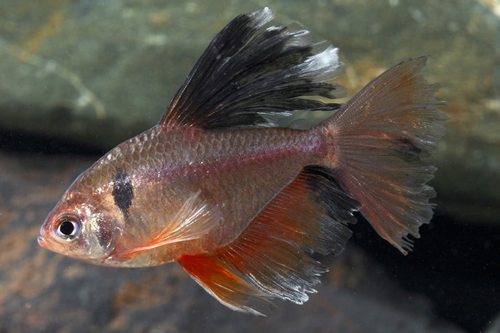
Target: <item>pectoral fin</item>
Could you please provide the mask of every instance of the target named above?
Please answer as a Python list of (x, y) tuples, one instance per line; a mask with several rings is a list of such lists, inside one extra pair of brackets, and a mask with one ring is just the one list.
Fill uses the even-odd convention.
[(208, 203), (200, 198), (200, 190), (188, 198), (171, 223), (166, 226), (155, 238), (148, 243), (136, 248), (127, 251), (121, 254), (127, 256), (139, 252), (164, 246), (172, 243), (186, 241), (201, 237), (206, 234), (219, 223), (221, 216), (219, 209)]

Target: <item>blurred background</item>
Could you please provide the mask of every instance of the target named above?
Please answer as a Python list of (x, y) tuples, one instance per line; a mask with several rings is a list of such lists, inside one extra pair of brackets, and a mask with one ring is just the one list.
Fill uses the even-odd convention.
[[(177, 1), (143, 0), (129, 1), (65, 0), (29, 1), (4, 0), (0, 1), (0, 206), (0, 332), (40, 331), (81, 332), (91, 331), (172, 332), (208, 331), (345, 332), (500, 332), (500, 0), (361, 0)], [(329, 40), (340, 49), (341, 60), (348, 65), (346, 74), (337, 81), (347, 87), (350, 97), (377, 75), (408, 57), (432, 55), (424, 73), (429, 81), (448, 84), (436, 97), (450, 102), (443, 110), (449, 117), (446, 135), (439, 144), (436, 178), (431, 182), (438, 192), (436, 214), (430, 224), (423, 226), (413, 252), (406, 257), (380, 238), (364, 220), (352, 227), (354, 235), (343, 255), (322, 260), (331, 267), (310, 301), (303, 305), (281, 302), (268, 317), (245, 316), (225, 308), (198, 286), (177, 264), (145, 269), (117, 269), (87, 265), (40, 248), (35, 239), (46, 216), (75, 177), (112, 147), (156, 124), (167, 104), (213, 36), (238, 14), (252, 11), (266, 6), (277, 14), (273, 26), (297, 22), (310, 30), (313, 41)]]

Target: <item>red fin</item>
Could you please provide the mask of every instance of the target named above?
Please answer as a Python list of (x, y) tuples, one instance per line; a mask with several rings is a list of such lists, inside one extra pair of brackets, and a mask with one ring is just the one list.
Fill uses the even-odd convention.
[(267, 299), (266, 294), (247, 282), (245, 278), (233, 268), (220, 260), (215, 256), (202, 255), (196, 256), (190, 256), (186, 255), (181, 257), (178, 261), (187, 272), (208, 292), (222, 303), (233, 310), (261, 315), (263, 314), (253, 308), (261, 308), (265, 304)]
[(317, 167), (306, 167), (261, 213), (240, 236), (236, 241), (210, 255), (184, 256), (179, 259), (179, 263), (208, 291), (226, 305), (235, 310), (260, 314), (256, 309), (271, 298), (277, 297), (301, 304), (309, 299), (306, 292), (315, 292), (313, 286), (319, 282), (318, 276), (327, 269), (308, 255), (314, 252), (325, 254), (330, 253), (340, 254), (351, 233), (344, 223), (356, 221), (351, 213), (356, 210), (358, 203), (347, 195), (333, 181), (325, 169)]
[(334, 152), (331, 158), (333, 173), (347, 192), (362, 204), (361, 212), (370, 222), (380, 235), (404, 253), (411, 248), (412, 243), (407, 238), (408, 233), (417, 238), (419, 226), (430, 221), (433, 213), (429, 199), (435, 196), (434, 190), (425, 184), (433, 177), (435, 169), (429, 156), (436, 148), (436, 142), (444, 133), (444, 121), (448, 117), (437, 111), (437, 107), (446, 103), (434, 100), (434, 95), (441, 86), (440, 84), (429, 85), (423, 77), (416, 75), (427, 62), (426, 56), (412, 60), (408, 60), (394, 67), (381, 75), (369, 84), (347, 103), (342, 109), (323, 125), (333, 139)]

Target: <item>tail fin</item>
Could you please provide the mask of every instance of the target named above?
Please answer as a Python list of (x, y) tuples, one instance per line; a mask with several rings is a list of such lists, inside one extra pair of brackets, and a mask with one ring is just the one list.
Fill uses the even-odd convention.
[(446, 103), (434, 99), (434, 94), (440, 89), (440, 84), (429, 85), (423, 77), (415, 75), (426, 65), (427, 57), (422, 57), (415, 59), (410, 59), (397, 65), (374, 80), (349, 101), (332, 117), (322, 124), (328, 138), (333, 141), (333, 148), (329, 162), (335, 176), (346, 191), (362, 205), (361, 211), (380, 235), (405, 254), (412, 248), (412, 241), (407, 238), (408, 234), (419, 238), (418, 227), (430, 221), (433, 213), (429, 199), (435, 196), (433, 188), (425, 184), (432, 178), (436, 169), (432, 164), (431, 154), (436, 148), (436, 143), (445, 133), (444, 122), (448, 117), (437, 111), (437, 107)]

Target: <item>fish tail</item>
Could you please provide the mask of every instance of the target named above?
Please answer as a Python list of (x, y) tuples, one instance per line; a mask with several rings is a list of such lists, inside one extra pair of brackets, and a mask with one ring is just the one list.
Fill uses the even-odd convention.
[(444, 121), (448, 118), (436, 108), (447, 103), (435, 100), (434, 95), (442, 85), (438, 84), (428, 84), (424, 78), (417, 74), (427, 62), (427, 56), (402, 62), (378, 77), (370, 83), (349, 101), (334, 115), (319, 126), (326, 138), (331, 144), (327, 165), (346, 192), (361, 204), (360, 211), (381, 236), (405, 254), (412, 248), (412, 242), (407, 236), (419, 237), (418, 229), (423, 224), (429, 222), (433, 214), (433, 205), (428, 200), (436, 195), (433, 188), (425, 184), (432, 178), (436, 169), (432, 164), (431, 154), (436, 150), (436, 143), (445, 134)]

